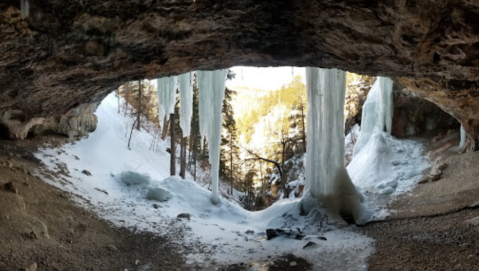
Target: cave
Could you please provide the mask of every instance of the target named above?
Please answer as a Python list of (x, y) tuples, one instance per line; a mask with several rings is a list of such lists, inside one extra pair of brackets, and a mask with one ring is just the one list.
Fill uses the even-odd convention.
[[(418, 103), (418, 107), (432, 103), (445, 112), (439, 112), (435, 106), (430, 114), (441, 114), (445, 127), (463, 128), (467, 137), (463, 150), (470, 159), (462, 164), (471, 165), (479, 145), (479, 26), (476, 22), (479, 17), (479, 4), (474, 1), (441, 0), (437, 1), (369, 1), (346, 0), (336, 1), (314, 0), (299, 1), (209, 0), (138, 0), (134, 1), (52, 0), (7, 0), (0, 3), (0, 138), (9, 138), (19, 141), (41, 134), (58, 134), (71, 141), (87, 136), (96, 129), (98, 120), (94, 113), (102, 100), (124, 83), (135, 80), (161, 78), (198, 70), (215, 70), (238, 66), (272, 67), (285, 66), (335, 68), (364, 75), (389, 77), (402, 89), (420, 99), (404, 98), (405, 104)], [(4, 157), (28, 157), (13, 147), (1, 147)], [(418, 132), (408, 132), (399, 121), (392, 134), (406, 137)], [(144, 244), (150, 244), (155, 239), (144, 236)], [(414, 218), (413, 214), (407, 213), (398, 219)], [(42, 227), (35, 219), (28, 217), (36, 227)], [(476, 196), (473, 192), (464, 196), (469, 199)], [(457, 211), (478, 207), (474, 204)], [(5, 162), (4, 168), (16, 168)], [(399, 117), (407, 108), (394, 114)], [(425, 118), (419, 125), (427, 123)]]

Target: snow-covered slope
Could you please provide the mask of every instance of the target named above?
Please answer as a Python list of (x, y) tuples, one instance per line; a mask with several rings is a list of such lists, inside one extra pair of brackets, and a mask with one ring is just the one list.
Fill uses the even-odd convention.
[[(150, 151), (152, 136), (145, 131), (134, 131), (130, 151), (127, 147), (129, 128), (126, 123), (130, 121), (117, 112), (117, 98), (111, 93), (102, 103), (96, 112), (99, 121), (97, 130), (88, 137), (73, 144), (69, 144), (57, 149), (42, 149), (36, 155), (50, 171), (36, 173), (47, 182), (71, 193), (74, 200), (82, 206), (95, 212), (101, 217), (110, 221), (115, 225), (127, 227), (139, 231), (148, 231), (159, 234), (167, 234), (183, 228), (183, 234), (177, 237), (179, 242), (194, 249), (186, 250), (188, 262), (206, 265), (216, 262), (222, 264), (243, 262), (256, 263), (258, 269), (262, 263), (270, 261), (267, 257), (292, 252), (296, 255), (304, 257), (315, 265), (317, 270), (363, 270), (367, 258), (373, 250), (371, 239), (352, 232), (346, 228), (340, 229), (329, 221), (320, 209), (312, 212), (307, 216), (300, 216), (300, 199), (290, 199), (280, 200), (266, 210), (258, 212), (250, 212), (243, 209), (238, 205), (222, 198), (218, 205), (212, 205), (210, 199), (211, 193), (193, 180), (187, 173), (186, 181), (169, 175), (169, 154), (165, 151), (170, 142), (159, 142), (158, 152)], [(299, 228), (307, 236), (302, 240), (288, 239), (283, 236), (267, 241), (265, 231), (269, 228)], [(126, 186), (120, 179), (121, 173), (128, 171), (150, 175), (151, 182), (142, 184)], [(162, 202), (146, 200), (147, 190), (152, 187), (166, 189), (173, 195), (169, 201)], [(177, 214), (190, 213), (191, 219), (176, 220)], [(302, 248), (310, 241), (319, 245), (306, 249)], [(90, 172), (91, 176), (82, 173), (83, 169)], [(317, 239), (321, 236), (328, 240)], [(205, 246), (198, 246), (198, 241)]]

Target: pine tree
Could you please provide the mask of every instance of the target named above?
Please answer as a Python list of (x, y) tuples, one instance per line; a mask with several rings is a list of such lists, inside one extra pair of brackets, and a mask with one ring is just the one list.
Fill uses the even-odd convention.
[(231, 103), (232, 99), (236, 92), (227, 88), (225, 90), (225, 96), (222, 107), (223, 121), (222, 125), (223, 129), (221, 141), (220, 174), (221, 178), (225, 181), (230, 182), (230, 194), (234, 193), (233, 192), (234, 181), (236, 177), (237, 173), (236, 166), (237, 168), (237, 161), (239, 161), (239, 150), (237, 134), (236, 121), (235, 121), (233, 108)]

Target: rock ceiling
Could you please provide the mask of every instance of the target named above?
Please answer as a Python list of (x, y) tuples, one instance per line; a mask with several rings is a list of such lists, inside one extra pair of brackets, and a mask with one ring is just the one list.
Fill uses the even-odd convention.
[(479, 2), (470, 0), (459, 1), (373, 0), (288, 1), (268, 0), (172, 0), (168, 1), (146, 0), (117, 1), (111, 0), (30, 0), (30, 17), (24, 20), (20, 19), (20, 1), (7, 0), (0, 2), (0, 113), (15, 109), (24, 113), (26, 119), (64, 114), (78, 105), (97, 101), (126, 81), (144, 78), (155, 78), (198, 69), (216, 69), (238, 65), (261, 66), (305, 66), (334, 67), (362, 74), (390, 76), (419, 95), (435, 103), (461, 121), (473, 141), (479, 139), (479, 85)]

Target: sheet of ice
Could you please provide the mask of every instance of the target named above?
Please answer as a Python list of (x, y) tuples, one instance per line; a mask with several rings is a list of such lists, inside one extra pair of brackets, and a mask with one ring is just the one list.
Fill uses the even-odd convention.
[(170, 77), (164, 77), (157, 80), (157, 86), (159, 106), (159, 120), (162, 124), (165, 114), (168, 121), (170, 114), (174, 112), (175, 101), (178, 78), (177, 76), (172, 76)]
[(340, 212), (352, 215), (356, 223), (365, 223), (371, 218), (372, 214), (366, 206), (364, 196), (359, 192), (351, 181), (345, 168), (344, 127), (345, 74), (345, 72), (337, 69), (322, 69), (307, 67), (306, 72), (308, 106), (307, 123), (307, 135), (308, 139), (306, 167), (306, 190), (309, 190), (312, 196), (320, 201), (337, 220), (341, 221)]
[(219, 187), (219, 171), (220, 149), (221, 139), (222, 117), (222, 105), (224, 97), (225, 83), (226, 77), (228, 73), (228, 69), (222, 69), (224, 70), (206, 71), (198, 71), (199, 101), (199, 109), (200, 131), (203, 137), (207, 138), (209, 150), (209, 160), (211, 167), (212, 189), (211, 201), (215, 204), (217, 204), (219, 200), (218, 185)]
[[(180, 243), (193, 249), (185, 251), (188, 262), (207, 266), (208, 264), (253, 263), (259, 268), (266, 262), (271, 261), (267, 256), (273, 256), (291, 252), (315, 264), (315, 270), (364, 270), (367, 258), (373, 251), (371, 239), (353, 232), (346, 228), (338, 228), (330, 223), (320, 209), (316, 209), (307, 216), (300, 216), (300, 200), (281, 200), (266, 210), (259, 212), (249, 212), (234, 203), (221, 199), (217, 205), (213, 205), (210, 200), (211, 192), (194, 182), (188, 172), (185, 180), (169, 176), (169, 154), (165, 150), (170, 144), (166, 141), (160, 141), (158, 152), (150, 151), (152, 136), (145, 131), (134, 132), (131, 144), (131, 151), (127, 149), (127, 140), (125, 122), (130, 120), (117, 113), (117, 99), (112, 93), (102, 103), (96, 113), (98, 117), (98, 127), (89, 137), (72, 144), (68, 144), (56, 149), (43, 149), (35, 154), (50, 169), (35, 173), (49, 183), (71, 193), (73, 199), (83, 207), (94, 211), (101, 217), (116, 225), (125, 227), (138, 231), (147, 231), (157, 234), (173, 236)], [(301, 241), (279, 237), (266, 242), (265, 229), (281, 227), (299, 228), (306, 234), (306, 238)], [(147, 190), (152, 187), (162, 188), (170, 192), (172, 198), (164, 202), (146, 200)], [(147, 174), (149, 178), (144, 177), (139, 181), (128, 185), (121, 181), (122, 173), (128, 171)], [(191, 221), (177, 220), (176, 216), (181, 213), (191, 213)], [(304, 245), (310, 241), (317, 243), (317, 247), (310, 249), (303, 249)], [(85, 169), (93, 175), (87, 176), (80, 172)], [(324, 236), (328, 240), (320, 240), (317, 236)], [(162, 244), (158, 244), (158, 249), (163, 249)], [(182, 230), (183, 234), (178, 235), (178, 230)], [(64, 171), (66, 164), (68, 173)], [(152, 206), (156, 203), (157, 209)]]
[(391, 130), (393, 106), (392, 95), (392, 82), (389, 78), (381, 77), (377, 77), (376, 81), (368, 94), (366, 101), (363, 106), (361, 126), (361, 132), (354, 149), (354, 156), (361, 151), (361, 150), (367, 143), (373, 134), (382, 131), (386, 131), (390, 134)]
[(183, 137), (187, 137), (190, 135), (191, 121), (192, 116), (193, 112), (193, 72), (189, 72), (181, 75), (178, 78), (179, 82), (179, 86), (178, 86), (180, 94), (180, 126), (183, 133)]

